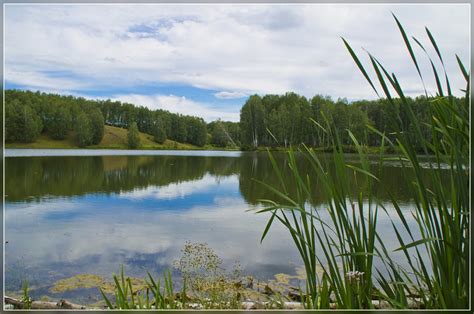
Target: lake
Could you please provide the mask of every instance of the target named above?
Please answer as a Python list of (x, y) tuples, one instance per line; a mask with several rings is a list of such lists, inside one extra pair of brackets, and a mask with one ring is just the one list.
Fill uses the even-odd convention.
[[(55, 293), (50, 290), (56, 281), (80, 274), (95, 274), (110, 279), (113, 272), (117, 273), (123, 264), (127, 275), (144, 278), (147, 270), (157, 276), (172, 267), (173, 261), (178, 259), (186, 241), (207, 243), (223, 260), (226, 268), (231, 269), (235, 263), (239, 264), (243, 274), (251, 275), (260, 280), (270, 280), (278, 273), (295, 274), (301, 263), (288, 232), (278, 224), (274, 224), (266, 239), (259, 243), (269, 215), (254, 213), (260, 206), (259, 199), (275, 199), (274, 195), (259, 182), (276, 183), (277, 179), (266, 153), (194, 151), (53, 150), (19, 150), (7, 149), (5, 161), (5, 241), (5, 274), (6, 294), (18, 295), (24, 279), (28, 280), (33, 298), (45, 296), (55, 299), (64, 298), (78, 303), (91, 304), (101, 299), (97, 289), (81, 289)], [(380, 186), (385, 186), (401, 201), (409, 223), (414, 223), (409, 210), (413, 208), (406, 176), (399, 164), (393, 162), (385, 165), (380, 176), (382, 184), (373, 187), (376, 194), (387, 206), (389, 213), (388, 196)], [(397, 244), (388, 215), (380, 213), (378, 227), (385, 244), (390, 248), (396, 248)], [(324, 210), (325, 195), (316, 182), (311, 204)], [(351, 176), (354, 195), (367, 187), (365, 180)], [(286, 161), (285, 153), (275, 153), (277, 164), (284, 165)], [(308, 169), (308, 163), (300, 155), (298, 162), (302, 169)], [(349, 159), (357, 163), (357, 156), (348, 155)], [(323, 160), (330, 163), (328, 155), (321, 155)]]

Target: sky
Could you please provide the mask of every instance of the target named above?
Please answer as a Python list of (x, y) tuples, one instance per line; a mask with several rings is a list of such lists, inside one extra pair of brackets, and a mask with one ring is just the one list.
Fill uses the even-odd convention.
[[(293, 5), (252, 4), (120, 5), (61, 5), (5, 4), (4, 18), (5, 87), (72, 95), (93, 99), (111, 99), (178, 113), (203, 117), (208, 122), (218, 119), (233, 121), (239, 121), (239, 112), (249, 95), (281, 94), (292, 91), (310, 98), (316, 94), (352, 100), (377, 98), (344, 47), (341, 36), (348, 40), (365, 65), (369, 66), (366, 50), (379, 59), (389, 71), (396, 73), (405, 92), (412, 97), (423, 94), (424, 90), (391, 13), (397, 16), (409, 35), (413, 35), (423, 43), (436, 65), (440, 64), (425, 32), (426, 25), (436, 39), (444, 60), (452, 87), (459, 96), (465, 85), (455, 58), (456, 53), (468, 68), (470, 59), (470, 8), (468, 4), (427, 4), (423, 5), (379, 4), (315, 4)], [(429, 93), (435, 94), (435, 83), (432, 79), (430, 64), (420, 47), (414, 46), (423, 73), (427, 73), (425, 82)]]

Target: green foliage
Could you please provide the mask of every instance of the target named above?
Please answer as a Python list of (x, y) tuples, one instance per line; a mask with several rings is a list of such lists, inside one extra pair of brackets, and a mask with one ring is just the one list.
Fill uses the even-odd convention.
[[(350, 182), (347, 170), (348, 165), (345, 161), (343, 152), (334, 125), (330, 131), (329, 127), (325, 130), (332, 133), (330, 137), (337, 140), (333, 142), (335, 172), (331, 171), (328, 167), (313, 150), (307, 147), (300, 152), (310, 163), (310, 168), (302, 171), (297, 167), (296, 155), (292, 150), (288, 154), (288, 166), (291, 170), (291, 182), (283, 179), (282, 172), (270, 153), (270, 158), (279, 178), (278, 186), (264, 185), (277, 194), (282, 201), (263, 200), (268, 206), (257, 213), (270, 212), (271, 216), (262, 236), (263, 241), (274, 221), (279, 221), (287, 228), (299, 252), (304, 264), (307, 277), (305, 303), (308, 308), (328, 308), (331, 291), (335, 295), (337, 308), (372, 308), (372, 277), (377, 210), (370, 194), (353, 195), (349, 186)], [(323, 221), (318, 210), (305, 201), (312, 198), (312, 185), (309, 177), (316, 177), (327, 197), (326, 208), (329, 215), (329, 221)], [(360, 160), (364, 169), (353, 168), (364, 174), (369, 167), (365, 155), (360, 151)], [(296, 197), (289, 197), (287, 190), (293, 187), (297, 190)], [(325, 277), (318, 276), (317, 268), (323, 267)], [(322, 247), (322, 255), (317, 255), (317, 247)], [(358, 275), (352, 279), (351, 275), (355, 269)], [(373, 177), (366, 175), (369, 180)]]
[(240, 147), (240, 122), (221, 121), (220, 119), (207, 124), (207, 129), (209, 133), (209, 143), (215, 146), (222, 147)]
[(130, 149), (135, 149), (139, 147), (141, 143), (140, 140), (138, 128), (136, 122), (132, 122), (129, 127), (128, 129), (127, 136), (127, 144)]
[(23, 283), (23, 294), (21, 300), (23, 303), (23, 309), (27, 309), (27, 310), (31, 309), (32, 300), (31, 299), (29, 296), (28, 286), (28, 282), (25, 280)]
[(232, 146), (235, 147), (240, 145), (240, 132), (239, 123), (230, 122), (218, 120), (208, 124), (208, 129), (210, 133), (210, 144), (220, 147)]
[[(329, 308), (329, 295), (334, 294), (337, 309), (372, 309), (374, 295), (387, 301), (393, 308), (408, 308), (414, 296), (419, 297), (419, 306), (434, 309), (469, 308), (469, 168), (469, 75), (466, 75), (465, 102), (458, 101), (451, 95), (449, 80), (445, 72), (447, 91), (443, 91), (439, 83), (437, 96), (427, 102), (429, 123), (425, 126), (416, 113), (399, 84), (395, 74), (390, 75), (378, 61), (369, 54), (375, 73), (388, 102), (385, 108), (392, 112), (392, 116), (381, 119), (392, 131), (389, 137), (386, 132), (369, 125), (367, 131), (375, 133), (382, 148), (388, 143), (393, 149), (401, 152), (401, 156), (386, 158), (381, 148), (376, 169), (370, 168), (368, 157), (356, 136), (349, 130), (346, 134), (358, 151), (359, 167), (345, 160), (343, 145), (346, 141), (337, 121), (326, 120), (325, 126), (315, 123), (332, 142), (335, 173), (329, 171), (314, 150), (305, 146), (300, 152), (311, 164), (311, 168), (301, 171), (297, 166), (295, 153), (290, 150), (288, 165), (293, 183), (289, 184), (283, 179), (282, 170), (270, 154), (270, 159), (279, 178), (279, 182), (271, 185), (262, 183), (277, 195), (281, 201), (262, 200), (268, 205), (258, 213), (272, 213), (262, 236), (263, 241), (274, 221), (279, 221), (289, 232), (304, 263), (307, 276), (305, 304), (308, 308)], [(416, 222), (415, 228), (409, 226), (405, 217), (407, 213), (401, 211), (399, 202), (390, 190), (391, 202), (397, 217), (390, 216), (394, 233), (400, 245), (396, 251), (403, 251), (405, 268), (395, 262), (378, 233), (377, 217), (381, 208), (389, 215), (386, 205), (376, 197), (371, 188), (355, 196), (351, 194), (347, 169), (351, 169), (357, 178), (364, 178), (369, 185), (379, 185), (382, 190), (387, 188), (378, 177), (385, 160), (400, 162), (416, 206), (411, 212)], [(311, 177), (317, 177), (320, 183), (319, 188), (323, 189), (329, 198), (325, 206), (330, 219), (323, 221), (318, 210), (311, 204), (312, 190)], [(428, 177), (422, 174), (421, 166), (417, 152), (421, 151), (434, 153), (436, 161), (429, 164)], [(378, 93), (367, 72), (350, 45), (343, 41), (357, 65), (372, 87)], [(421, 77), (416, 58), (401, 24), (396, 20), (411, 57)], [(448, 165), (449, 181), (444, 180), (440, 174), (441, 165)], [(441, 56), (431, 33), (426, 30), (442, 64)], [(387, 87), (388, 82), (400, 99), (392, 98)], [(382, 261), (383, 269), (374, 268), (374, 257)], [(296, 196), (290, 196), (287, 191), (292, 186), (297, 188)], [(340, 118), (344, 107), (335, 105), (334, 109)], [(325, 270), (321, 278), (315, 270), (318, 265)], [(439, 77), (435, 67), (430, 59), (435, 77)], [(401, 224), (392, 222), (398, 218)]]
[(204, 243), (193, 243), (187, 242), (182, 252), (181, 258), (174, 263), (176, 268), (181, 272), (183, 279), (189, 286), (191, 294), (203, 303), (204, 301), (204, 306), (213, 308), (220, 307), (227, 308), (231, 302), (235, 305), (239, 302), (241, 287), (235, 284), (240, 275), (239, 269), (237, 267), (232, 274), (228, 274), (222, 267), (222, 259), (210, 248)]
[[(241, 109), (240, 121), (241, 137), (241, 148), (246, 149), (255, 149), (259, 147), (286, 147), (302, 145), (332, 150), (332, 138), (318, 126), (328, 123), (337, 127), (337, 134), (343, 146), (352, 146), (352, 141), (348, 134), (347, 130), (351, 131), (362, 146), (376, 147), (380, 146), (380, 139), (377, 135), (367, 131), (366, 126), (370, 125), (381, 131), (385, 131), (389, 139), (394, 140), (397, 127), (408, 134), (415, 134), (414, 126), (408, 122), (408, 111), (411, 110), (420, 122), (419, 129), (427, 139), (431, 139), (431, 133), (429, 125), (430, 117), (427, 103), (433, 100), (433, 97), (420, 96), (415, 98), (405, 98), (406, 107), (399, 98), (395, 99), (360, 100), (349, 103), (344, 99), (333, 100), (329, 97), (317, 95), (309, 100), (294, 93), (289, 92), (283, 95), (266, 95), (262, 97), (255, 95), (250, 97)], [(421, 143), (417, 142), (414, 146), (418, 152), (423, 152)], [(400, 121), (393, 123), (393, 115), (400, 115)], [(460, 102), (464, 100), (453, 97), (453, 101)], [(216, 138), (222, 135), (217, 132)]]
[(241, 109), (240, 118), (240, 125), (242, 144), (245, 146), (249, 146), (255, 148), (259, 146), (262, 138), (265, 131), (264, 116), (264, 108), (262, 104), (262, 100), (260, 96), (256, 95), (251, 95), (247, 101)]
[(147, 278), (143, 286), (137, 287), (132, 284), (132, 279), (124, 275), (122, 266), (120, 276), (113, 275), (115, 295), (115, 304), (103, 289), (99, 288), (103, 298), (109, 309), (186, 309), (191, 302), (200, 307), (216, 309), (221, 308), (240, 308), (242, 285), (237, 283), (237, 279), (240, 275), (237, 268), (233, 274), (227, 274), (222, 267), (222, 260), (205, 243), (191, 243), (187, 242), (182, 251), (183, 255), (175, 264), (176, 268), (182, 273), (182, 289), (176, 294), (171, 271), (166, 271), (162, 279), (155, 280), (151, 274), (147, 273)]
[(101, 112), (98, 108), (94, 108), (91, 112), (90, 110), (89, 116), (92, 132), (92, 136), (91, 143), (94, 144), (99, 144), (101, 141), (104, 135), (104, 120), (103, 116)]
[(166, 138), (166, 134), (165, 129), (162, 123), (159, 123), (154, 126), (153, 137), (154, 141), (160, 144), (162, 144), (165, 142)]
[(76, 141), (79, 147), (84, 147), (90, 145), (92, 142), (93, 132), (90, 119), (89, 119), (88, 115), (83, 112), (80, 112), (76, 118), (75, 127)]
[(190, 117), (186, 117), (185, 121), (186, 129), (186, 142), (198, 146), (204, 146), (207, 141), (207, 126), (205, 122), (200, 118)]
[(51, 116), (51, 119), (46, 126), (47, 131), (52, 139), (59, 140), (66, 138), (68, 132), (71, 127), (71, 118), (70, 113), (66, 107), (62, 106), (57, 106), (59, 107), (54, 107), (53, 112)]
[(184, 279), (190, 284), (190, 288), (195, 292), (199, 292), (203, 290), (207, 283), (217, 281), (223, 277), (222, 260), (206, 243), (195, 243), (187, 242), (182, 250), (182, 254), (180, 259), (174, 262), (174, 266), (182, 273)]
[(23, 107), (23, 134), (21, 134), (19, 138), (20, 142), (33, 142), (39, 135), (42, 129), (42, 124), (40, 119), (34, 110), (28, 106)]
[(19, 106), (19, 102), (16, 100), (10, 101), (6, 101), (5, 106), (5, 142), (12, 142), (16, 141), (18, 135), (21, 130), (21, 125), (19, 124), (20, 120), (18, 115), (17, 108)]
[(42, 129), (42, 123), (40, 118), (35, 111), (30, 105), (22, 103), (18, 100), (15, 99), (11, 101), (6, 101), (5, 108), (5, 113), (6, 133), (5, 138), (6, 142), (21, 142), (25, 143), (34, 142), (40, 134)]
[[(413, 125), (408, 123), (408, 108), (402, 104), (402, 100), (398, 98), (357, 101), (349, 104), (343, 99), (334, 101), (330, 98), (317, 95), (310, 99), (291, 93), (280, 95), (250, 96), (241, 110), (241, 119), (239, 123), (216, 121), (207, 124), (200, 118), (171, 113), (163, 110), (151, 110), (145, 107), (120, 102), (88, 100), (74, 97), (26, 91), (5, 90), (5, 101), (6, 142), (29, 142), (37, 140), (37, 133), (46, 131), (52, 139), (64, 139), (69, 129), (74, 129), (80, 112), (86, 113), (89, 117), (93, 134), (92, 139), (88, 145), (100, 143), (104, 132), (101, 123), (126, 129), (133, 120), (137, 122), (138, 130), (156, 137), (160, 144), (164, 135), (171, 140), (202, 146), (210, 142), (219, 147), (238, 146), (244, 149), (255, 149), (259, 147), (288, 147), (304, 144), (308, 146), (331, 150), (331, 140), (313, 121), (325, 126), (326, 120), (339, 126), (338, 135), (343, 145), (348, 146), (352, 143), (345, 130), (349, 128), (362, 145), (377, 147), (380, 143), (380, 138), (373, 133), (366, 132), (364, 124), (369, 124), (381, 131), (385, 131), (389, 139), (395, 140), (395, 125), (399, 125), (406, 133), (414, 134)], [(419, 129), (429, 139), (431, 132), (428, 126), (430, 119), (427, 103), (434, 98), (421, 96), (414, 99), (405, 97), (405, 101), (421, 123)], [(391, 122), (392, 116), (400, 114), (401, 120), (395, 124)], [(34, 123), (28, 123), (29, 129), (25, 131), (25, 107), (33, 110), (26, 109), (26, 119)], [(415, 145), (417, 151), (422, 152), (421, 142)], [(453, 102), (461, 102), (465, 100), (453, 98)], [(158, 124), (163, 131), (156, 130)]]
[[(123, 265), (121, 268), (120, 276), (113, 275), (115, 295), (115, 305), (107, 295), (107, 294), (101, 287), (99, 290), (106, 304), (109, 309), (175, 309), (179, 306), (182, 307), (186, 304), (183, 302), (179, 302), (175, 297), (172, 280), (171, 273), (169, 272), (164, 275), (164, 280), (165, 284), (162, 288), (158, 279), (157, 283), (148, 272), (148, 277), (149, 281), (146, 281), (144, 286), (136, 288), (132, 282), (132, 278), (125, 276)], [(185, 295), (185, 288), (183, 288), (181, 295)]]
[(164, 285), (162, 289), (159, 279), (157, 283), (153, 278), (149, 272), (148, 277), (149, 281), (147, 283), (155, 299), (155, 308), (162, 309), (177, 309), (178, 307), (185, 308), (187, 295), (186, 294), (186, 282), (184, 282), (182, 290), (180, 294), (181, 299), (179, 303), (174, 292), (173, 285), (173, 281), (170, 270), (164, 276)]
[[(133, 121), (137, 122), (138, 131), (155, 136), (156, 132), (159, 132), (157, 139), (159, 143), (163, 143), (167, 138), (184, 143), (188, 143), (203, 147), (207, 142), (207, 134), (206, 123), (200, 118), (176, 114), (161, 110), (151, 110), (145, 107), (119, 102), (92, 100), (77, 97), (16, 90), (5, 90), (5, 101), (7, 134), (6, 138), (7, 142), (31, 142), (36, 140), (40, 132), (46, 131), (53, 140), (64, 140), (70, 129), (76, 129), (78, 116), (82, 112), (86, 113), (90, 121), (92, 137), (86, 144), (82, 143), (82, 147), (92, 144), (96, 145), (100, 143), (104, 135), (104, 124), (123, 128), (127, 128)], [(156, 125), (159, 125), (162, 131), (156, 131)], [(28, 124), (24, 124), (25, 118)]]
[(229, 139), (224, 129), (221, 124), (219, 124), (213, 128), (211, 135), (211, 141), (210, 139), (211, 144), (216, 145), (214, 146), (224, 147), (228, 145)]
[[(378, 74), (378, 80), (389, 102), (394, 105), (386, 86), (391, 86), (400, 98), (401, 104), (406, 110), (405, 117), (401, 114), (396, 117), (399, 126), (396, 130), (396, 142), (389, 142), (403, 151), (400, 160), (404, 162), (406, 172), (411, 173), (415, 180), (406, 182), (412, 187), (413, 196), (417, 205), (412, 214), (416, 219), (419, 237), (408, 225), (396, 199), (391, 200), (397, 211), (398, 217), (403, 223), (403, 228), (393, 227), (401, 247), (397, 250), (403, 251), (409, 266), (407, 271), (397, 269), (384, 249), (385, 257), (392, 271), (390, 278), (401, 283), (392, 287), (384, 278), (379, 279), (389, 301), (397, 307), (406, 303), (405, 298), (399, 290), (416, 291), (427, 308), (467, 308), (469, 304), (469, 189), (469, 98), (470, 94), (469, 77), (458, 57), (456, 56), (466, 82), (464, 102), (456, 100), (452, 95), (449, 81), (439, 49), (430, 31), (425, 29), (442, 65), (446, 81), (446, 92), (442, 88), (437, 70), (428, 54), (437, 86), (436, 98), (427, 103), (430, 119), (429, 127), (431, 135), (427, 138), (414, 111), (409, 105), (395, 74), (389, 74), (378, 60), (369, 54), (374, 69)], [(428, 180), (421, 175), (421, 167), (417, 154), (417, 147), (421, 147), (424, 152), (432, 151), (436, 158), (436, 162), (430, 164)], [(398, 19), (394, 16), (412, 60), (422, 81), (422, 75), (418, 66), (418, 62), (404, 29)], [(440, 178), (439, 172), (442, 163), (448, 165), (449, 177), (447, 182)], [(413, 131), (409, 133), (403, 131), (404, 125), (410, 125)], [(434, 187), (428, 190), (426, 186), (429, 181), (434, 182)], [(420, 41), (413, 37), (414, 41), (426, 52)], [(428, 253), (428, 258), (422, 258), (423, 251)], [(404, 231), (409, 235), (408, 239), (402, 236)], [(379, 133), (383, 139), (388, 139), (385, 135)]]
[(178, 142), (185, 142), (187, 138), (187, 130), (185, 122), (180, 115), (173, 115), (171, 118), (171, 126), (170, 139), (174, 140)]

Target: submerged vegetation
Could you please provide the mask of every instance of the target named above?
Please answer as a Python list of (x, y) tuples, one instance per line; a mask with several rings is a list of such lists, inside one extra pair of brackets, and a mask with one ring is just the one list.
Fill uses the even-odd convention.
[[(326, 120), (326, 125), (317, 124), (320, 129), (332, 139), (333, 157), (336, 169), (335, 175), (331, 174), (311, 148), (306, 147), (300, 151), (313, 166), (304, 173), (296, 167), (295, 152), (289, 151), (292, 185), (297, 187), (297, 197), (288, 197), (285, 181), (281, 179), (279, 185), (266, 186), (285, 200), (277, 203), (271, 200), (263, 200), (268, 206), (258, 212), (272, 213), (263, 235), (262, 241), (274, 221), (279, 221), (287, 228), (303, 260), (308, 280), (305, 301), (306, 308), (328, 308), (332, 296), (339, 309), (365, 309), (373, 307), (372, 299), (384, 299), (394, 308), (407, 308), (415, 302), (420, 307), (431, 309), (467, 309), (469, 305), (469, 183), (468, 173), (469, 151), (469, 75), (457, 56), (457, 60), (467, 85), (463, 102), (454, 101), (447, 73), (444, 72), (446, 91), (442, 87), (434, 62), (429, 58), (438, 89), (435, 96), (428, 103), (430, 137), (425, 136), (422, 131), (422, 124), (409, 105), (395, 74), (390, 74), (376, 58), (369, 53), (370, 60), (384, 94), (390, 105), (395, 107), (397, 101), (404, 108), (408, 124), (414, 129), (408, 133), (403, 127), (403, 120), (400, 114), (394, 115), (390, 122), (396, 132), (390, 138), (385, 131), (368, 126), (368, 130), (379, 136), (382, 147), (386, 143), (402, 152), (398, 157), (386, 157), (381, 149), (378, 163), (380, 167), (386, 162), (395, 158), (403, 164), (401, 171), (407, 174), (407, 185), (411, 186), (412, 197), (416, 205), (411, 212), (416, 222), (416, 227), (410, 227), (398, 201), (393, 196), (391, 201), (392, 211), (371, 193), (361, 193), (355, 197), (349, 193), (347, 168), (353, 170), (354, 177), (367, 179), (370, 184), (384, 185), (378, 177), (378, 170), (371, 170), (368, 165), (368, 156), (364, 153), (358, 140), (349, 129), (347, 134), (358, 150), (360, 166), (355, 166), (346, 162), (342, 149), (342, 141), (335, 126)], [(377, 216), (385, 213), (390, 216), (394, 233), (400, 245), (395, 251), (403, 252), (406, 266), (395, 262), (378, 233)], [(318, 177), (329, 200), (326, 205), (330, 220), (323, 221), (320, 212), (305, 201), (311, 198), (312, 187), (309, 179), (312, 175)], [(425, 152), (432, 151), (437, 159), (430, 164), (428, 179), (421, 176), (419, 158), (416, 153), (420, 148)], [(373, 89), (379, 94), (365, 68), (347, 41), (343, 40), (356, 64)], [(411, 43), (402, 26), (395, 17), (398, 26), (415, 67), (423, 80)], [(444, 69), (444, 63), (436, 42), (427, 28), (428, 37)], [(442, 180), (439, 173), (442, 164), (449, 165), (449, 180)], [(314, 271), (318, 265), (325, 269), (321, 277)], [(396, 102), (390, 93), (390, 87), (397, 93)], [(275, 171), (281, 174), (281, 170), (273, 161)], [(417, 39), (412, 38), (421, 48), (425, 49)], [(431, 189), (426, 188), (429, 179), (432, 185)], [(376, 259), (383, 266), (375, 267)], [(402, 224), (393, 223), (397, 218)]]

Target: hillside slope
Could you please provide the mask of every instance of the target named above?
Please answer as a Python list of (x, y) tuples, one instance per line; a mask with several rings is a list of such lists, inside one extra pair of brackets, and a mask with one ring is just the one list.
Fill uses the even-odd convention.
[[(4, 146), (7, 148), (56, 148), (70, 149), (75, 148), (79, 148), (75, 142), (74, 137), (74, 132), (70, 132), (66, 139), (62, 140), (53, 140), (46, 134), (41, 134), (39, 138), (33, 143), (8, 143)], [(104, 129), (104, 135), (102, 141), (97, 145), (86, 146), (86, 148), (117, 149), (127, 149), (127, 130), (125, 129), (106, 125)], [(153, 141), (153, 136), (140, 132), (141, 145), (140, 149), (203, 149), (193, 145), (180, 143), (170, 140), (166, 140), (163, 144), (159, 144)]]

